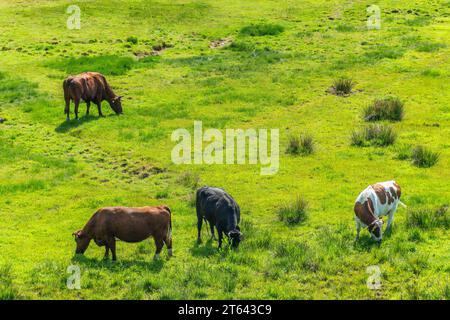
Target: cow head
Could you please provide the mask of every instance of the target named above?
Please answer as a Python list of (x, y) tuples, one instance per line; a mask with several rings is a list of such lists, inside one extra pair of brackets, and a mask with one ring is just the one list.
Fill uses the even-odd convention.
[(375, 219), (368, 227), (368, 229), (372, 237), (375, 241), (381, 241), (382, 239), (382, 230), (383, 220), (379, 219)]
[(117, 96), (111, 99), (113, 100), (110, 101), (110, 105), (113, 110), (116, 114), (122, 114), (123, 112), (122, 106), (121, 102), (122, 96)]
[(77, 245), (75, 254), (83, 254), (86, 250), (89, 245), (91, 239), (81, 230), (77, 231), (72, 234), (74, 237)]
[(236, 229), (229, 232), (228, 231), (228, 236), (231, 241), (231, 244), (232, 248), (238, 248), (238, 247), (240, 243), (243, 239), (243, 234), (240, 232), (239, 227), (236, 227)]

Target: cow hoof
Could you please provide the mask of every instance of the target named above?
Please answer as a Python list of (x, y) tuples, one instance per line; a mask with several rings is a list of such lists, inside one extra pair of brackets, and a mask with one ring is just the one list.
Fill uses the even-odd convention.
[(153, 259), (156, 260), (154, 261), (160, 260), (160, 255), (159, 254), (155, 254)]
[(168, 249), (168, 253), (169, 257), (172, 257), (173, 256), (173, 252), (172, 249)]

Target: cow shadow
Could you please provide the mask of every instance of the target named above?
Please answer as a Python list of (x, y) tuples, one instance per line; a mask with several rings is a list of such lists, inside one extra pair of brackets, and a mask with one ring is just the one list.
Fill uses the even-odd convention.
[(71, 260), (73, 262), (85, 267), (89, 269), (106, 269), (110, 271), (117, 271), (130, 268), (131, 267), (139, 267), (154, 273), (158, 273), (162, 270), (165, 263), (165, 257), (161, 257), (161, 258), (154, 261), (152, 257), (150, 261), (142, 260), (126, 260), (118, 259), (115, 263), (110, 259), (101, 259), (89, 258), (83, 255), (74, 255)]
[(378, 242), (374, 240), (370, 236), (366, 235), (362, 235), (359, 240), (355, 240), (354, 244), (354, 248), (359, 251), (362, 251), (369, 252), (374, 248), (379, 248), (382, 244), (382, 242)]
[(196, 240), (193, 245), (190, 249), (191, 255), (195, 257), (209, 257), (217, 254), (219, 251), (217, 242), (211, 239), (210, 239), (205, 242), (198, 244)]
[[(69, 121), (65, 120), (58, 125), (54, 130), (58, 133), (66, 133), (83, 125), (90, 122), (95, 121), (96, 121), (103, 118), (95, 115), (87, 115), (80, 117), (78, 120), (74, 119), (69, 120)], [(112, 114), (105, 116), (105, 118), (113, 117), (118, 115)]]

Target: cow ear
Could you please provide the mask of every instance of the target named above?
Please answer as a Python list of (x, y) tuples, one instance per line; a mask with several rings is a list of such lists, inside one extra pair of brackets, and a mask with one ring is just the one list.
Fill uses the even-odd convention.
[(118, 95), (117, 100), (121, 101), (123, 97), (124, 96), (119, 96)]
[(82, 230), (77, 230), (79, 231), (74, 232), (72, 235), (76, 238), (81, 238), (83, 235)]

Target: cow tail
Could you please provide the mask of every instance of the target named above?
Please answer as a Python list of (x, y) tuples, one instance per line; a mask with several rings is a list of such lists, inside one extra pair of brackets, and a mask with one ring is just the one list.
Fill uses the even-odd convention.
[(210, 235), (210, 224), (208, 220), (207, 221), (206, 217), (203, 217), (204, 221), (206, 226), (207, 234)]
[(171, 238), (172, 236), (172, 214), (170, 208), (167, 206), (163, 206), (169, 213), (169, 222), (168, 233), (167, 231), (168, 238)]
[(402, 207), (406, 209), (408, 207), (401, 201), (399, 201), (399, 203)]

